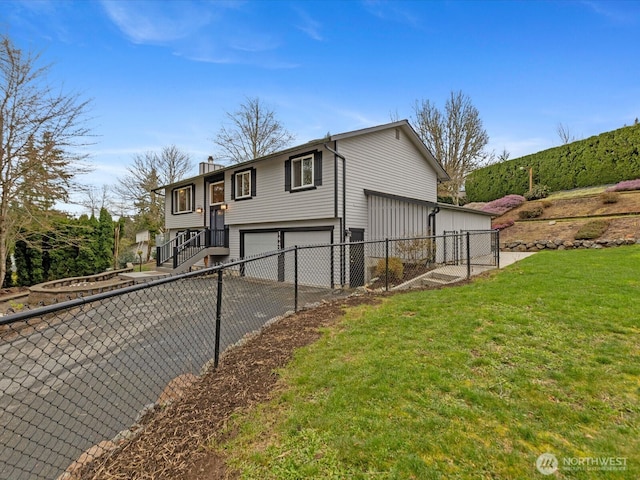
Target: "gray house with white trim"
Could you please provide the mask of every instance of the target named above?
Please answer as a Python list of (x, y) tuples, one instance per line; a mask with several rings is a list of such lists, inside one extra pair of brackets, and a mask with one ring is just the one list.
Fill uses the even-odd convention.
[[(327, 244), (442, 234), (452, 230), (490, 230), (491, 216), (474, 210), (437, 203), (437, 184), (450, 178), (405, 119), (374, 127), (330, 136), (249, 161), (224, 167), (208, 162), (201, 164), (199, 175), (164, 187), (167, 242), (164, 247), (158, 247), (159, 263), (183, 270), (206, 257), (209, 262), (221, 262), (250, 256), (296, 245)], [(197, 245), (207, 246), (187, 261), (176, 258), (174, 247), (195, 236)]]

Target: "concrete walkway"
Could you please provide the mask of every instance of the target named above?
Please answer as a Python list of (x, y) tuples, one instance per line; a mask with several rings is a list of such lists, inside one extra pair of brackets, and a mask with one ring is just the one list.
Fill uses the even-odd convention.
[[(390, 290), (400, 290), (424, 286), (439, 286), (457, 282), (467, 278), (467, 265), (446, 265), (433, 270), (394, 287)], [(506, 252), (500, 251), (500, 268), (502, 269), (536, 253), (537, 252)], [(475, 276), (490, 270), (494, 270), (496, 266), (486, 265), (471, 265), (470, 272), (471, 276)]]
[(500, 251), (500, 268), (503, 268), (517, 262), (518, 261), (535, 254), (537, 252), (508, 252)]

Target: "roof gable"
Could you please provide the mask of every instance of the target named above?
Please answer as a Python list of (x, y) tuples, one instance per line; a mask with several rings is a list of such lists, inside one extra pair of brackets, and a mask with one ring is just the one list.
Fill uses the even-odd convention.
[[(442, 166), (428, 149), (406, 119), (398, 121), (367, 128), (342, 133), (335, 135), (331, 135), (321, 139), (317, 139), (283, 150), (261, 157), (243, 162), (229, 165), (215, 171), (216, 174), (230, 170), (235, 170), (251, 164), (264, 161), (282, 156), (286, 156), (296, 152), (311, 148), (331, 142), (354, 137), (361, 136), (380, 131), (391, 129), (400, 128), (403, 132), (410, 140), (426, 160), (436, 173), (438, 180), (443, 181), (449, 180), (450, 178)], [(198, 174), (199, 175), (184, 179), (169, 185), (158, 187), (158, 190), (176, 185), (187, 183), (196, 179), (211, 175), (211, 173)]]

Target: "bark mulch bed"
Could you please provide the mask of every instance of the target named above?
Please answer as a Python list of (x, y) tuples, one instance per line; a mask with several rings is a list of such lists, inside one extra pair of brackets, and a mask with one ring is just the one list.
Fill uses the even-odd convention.
[(164, 479), (209, 480), (238, 478), (238, 472), (232, 471), (226, 466), (224, 457), (206, 447), (213, 442), (222, 442), (227, 422), (232, 414), (269, 399), (278, 379), (277, 370), (289, 363), (295, 349), (309, 344), (320, 338), (319, 328), (334, 324), (341, 316), (345, 307), (363, 304), (372, 304), (380, 301), (376, 296), (365, 294), (323, 304), (316, 308), (300, 312), (270, 325), (241, 346), (230, 349), (222, 356), (217, 370), (212, 370), (187, 389), (182, 398), (150, 415), (137, 435), (82, 468), (75, 478), (90, 479)]

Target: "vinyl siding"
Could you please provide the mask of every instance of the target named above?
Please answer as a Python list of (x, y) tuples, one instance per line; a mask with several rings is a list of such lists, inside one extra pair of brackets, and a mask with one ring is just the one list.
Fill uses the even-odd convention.
[(451, 209), (441, 205), (440, 211), (436, 217), (436, 221), (437, 235), (442, 235), (444, 231), (491, 230), (491, 217), (471, 211), (467, 212)]
[(337, 141), (338, 152), (346, 157), (347, 192), (346, 197), (346, 214), (347, 228), (365, 228), (365, 240), (372, 238), (368, 231), (368, 216), (367, 199), (363, 190), (366, 189), (433, 202), (437, 202), (437, 177), (436, 173), (405, 133), (398, 128), (399, 138), (396, 138), (396, 129), (392, 128)]
[[(198, 229), (203, 228), (207, 209), (204, 202), (205, 196), (205, 189), (202, 177), (188, 180), (183, 183), (178, 183), (166, 189), (165, 206), (165, 225), (167, 230), (171, 230)], [(193, 206), (194, 211), (190, 213), (176, 214), (172, 214), (172, 202), (173, 190), (191, 184), (195, 185), (195, 201)], [(204, 207), (204, 211), (201, 215), (195, 212), (195, 208), (199, 206)]]
[(333, 227), (334, 231), (333, 238), (334, 243), (339, 242), (339, 221), (331, 218), (326, 219), (308, 220), (301, 221), (268, 223), (264, 222), (260, 223), (236, 224), (230, 226), (230, 233), (229, 246), (230, 250), (229, 259), (240, 259), (240, 230), (266, 230), (289, 229), (312, 227), (325, 227), (329, 228)]
[[(250, 199), (244, 200), (231, 200), (231, 185), (233, 168), (225, 172), (225, 194), (229, 208), (225, 216), (226, 223), (230, 225), (301, 220), (333, 217), (334, 209), (334, 202), (333, 187), (334, 181), (333, 154), (323, 150), (322, 167), (322, 185), (312, 189), (293, 192), (285, 191), (285, 162), (291, 155), (284, 156), (255, 163), (251, 166), (256, 167), (256, 195)], [(301, 148), (300, 153), (306, 152)]]

